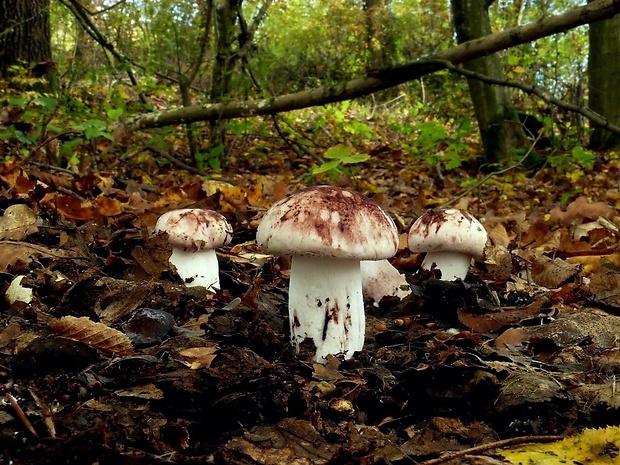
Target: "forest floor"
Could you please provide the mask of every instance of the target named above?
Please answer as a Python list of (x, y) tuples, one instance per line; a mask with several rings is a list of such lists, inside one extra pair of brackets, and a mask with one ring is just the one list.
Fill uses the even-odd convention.
[[(263, 254), (253, 241), (262, 214), (274, 202), (301, 187), (302, 166), (283, 149), (260, 159), (231, 159), (227, 170), (211, 179), (152, 164), (111, 160), (85, 176), (13, 159), (0, 163), (0, 211), (16, 204), (26, 205), (0, 217), (0, 283), (5, 298), (0, 299), (0, 386), (4, 400), (0, 415), (0, 463), (20, 465), (57, 464), (153, 464), (162, 463), (315, 464), (506, 463), (496, 448), (501, 440), (544, 442), (594, 427), (619, 425), (620, 323), (620, 160), (600, 160), (589, 174), (557, 174), (544, 168), (526, 172), (517, 169), (492, 178), (468, 192), (463, 182), (476, 173), (439, 173), (424, 168), (390, 147), (378, 145), (353, 179), (343, 177), (331, 182), (360, 191), (375, 200), (395, 219), (404, 239), (408, 226), (424, 209), (451, 203), (479, 217), (491, 237), (484, 262), (475, 264), (465, 282), (443, 283), (419, 271), (420, 258), (402, 246), (392, 263), (406, 275), (414, 290), (408, 298), (367, 302), (367, 332), (364, 350), (345, 362), (334, 357), (325, 366), (293, 353), (288, 343), (287, 300), (289, 260)], [(171, 248), (151, 231), (158, 216), (170, 209), (189, 206), (214, 209), (225, 215), (235, 230), (232, 243), (219, 250), (222, 290), (214, 294), (197, 287), (185, 287), (168, 263)], [(619, 445), (608, 441), (598, 454), (599, 463), (615, 463)]]

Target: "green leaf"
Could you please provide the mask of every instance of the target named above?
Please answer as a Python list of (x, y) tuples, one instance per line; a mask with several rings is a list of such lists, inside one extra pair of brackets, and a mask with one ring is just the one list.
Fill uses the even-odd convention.
[(519, 63), (519, 59), (517, 56), (513, 55), (509, 55), (508, 58), (508, 64), (511, 66), (515, 66)]
[(211, 157), (218, 157), (224, 152), (225, 148), (226, 147), (222, 144), (219, 145), (214, 147), (209, 151), (209, 153)]
[(85, 129), (84, 133), (87, 140), (91, 140), (100, 136), (101, 132), (98, 128), (94, 127), (89, 127)]
[(317, 167), (313, 167), (311, 171), (312, 173), (316, 175), (317, 174), (324, 173), (337, 169), (341, 163), (341, 161), (339, 160), (333, 160), (328, 162), (327, 162)]
[(21, 142), (25, 144), (32, 144), (33, 142), (34, 141), (30, 139), (21, 131), (16, 130), (15, 133), (15, 137)]
[(328, 148), (324, 154), (324, 158), (331, 159), (335, 159), (340, 160), (347, 157), (352, 156), (352, 149), (346, 146), (340, 145), (339, 145)]
[(341, 163), (344, 164), (351, 164), (360, 163), (366, 161), (370, 158), (370, 156), (366, 154), (355, 154), (357, 155), (352, 155), (341, 159)]
[(115, 108), (117, 109), (112, 109), (107, 112), (107, 117), (114, 121), (119, 119), (123, 114), (125, 109), (121, 108)]
[(52, 97), (39, 97), (33, 101), (36, 103), (38, 103), (43, 105), (48, 111), (53, 111), (57, 104), (57, 99)]
[(91, 126), (89, 127), (93, 127), (102, 128), (106, 126), (106, 122), (103, 121), (98, 119), (89, 119), (82, 124), (86, 127)]
[(25, 97), (21, 97), (23, 98), (18, 98), (10, 99), (8, 103), (9, 103), (10, 106), (21, 107), (25, 106), (26, 104), (30, 102), (30, 99)]

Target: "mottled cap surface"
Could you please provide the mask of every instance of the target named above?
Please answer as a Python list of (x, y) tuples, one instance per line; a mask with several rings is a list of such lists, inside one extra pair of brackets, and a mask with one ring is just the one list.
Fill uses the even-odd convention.
[(436, 209), (427, 211), (412, 224), (408, 234), (408, 245), (410, 250), (417, 253), (426, 252), (459, 252), (468, 254), (479, 260), (483, 258), (484, 249), (487, 239), (487, 232), (479, 221), (469, 213), (454, 208)]
[(319, 186), (301, 190), (279, 201), (268, 210), (258, 227), (257, 236), (257, 243), (265, 251), (275, 255), (304, 255), (351, 259), (377, 260), (391, 257), (396, 253), (398, 245), (398, 231), (392, 219), (375, 203), (366, 197), (356, 192), (330, 186)]
[(204, 250), (219, 247), (229, 242), (232, 236), (232, 228), (224, 216), (215, 211), (203, 209), (178, 209), (163, 214), (158, 220), (155, 227), (155, 232), (165, 231), (169, 237), (169, 241), (172, 246), (182, 248), (186, 250)]

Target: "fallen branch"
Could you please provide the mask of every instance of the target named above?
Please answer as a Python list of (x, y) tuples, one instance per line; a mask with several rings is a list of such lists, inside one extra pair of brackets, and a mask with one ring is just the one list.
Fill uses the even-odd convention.
[(440, 62), (449, 62), (455, 65), (477, 58), (583, 25), (612, 17), (620, 12), (620, 0), (596, 0), (583, 6), (572, 9), (562, 14), (548, 17), (527, 25), (512, 28), (471, 41), (466, 42), (429, 57), (404, 66), (383, 70), (375, 70), (365, 77), (334, 85), (321, 87), (273, 98), (239, 102), (232, 102), (190, 106), (168, 111), (137, 115), (124, 119), (122, 123), (127, 131), (132, 131), (200, 121), (267, 115), (347, 100), (371, 94), (430, 74), (445, 68)]

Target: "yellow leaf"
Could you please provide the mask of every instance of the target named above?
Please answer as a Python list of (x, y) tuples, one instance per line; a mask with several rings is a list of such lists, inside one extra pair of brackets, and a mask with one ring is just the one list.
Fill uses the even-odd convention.
[(555, 465), (578, 464), (593, 464), (602, 465), (619, 463), (616, 455), (617, 449), (615, 445), (620, 444), (620, 427), (615, 426), (602, 429), (586, 429), (581, 434), (569, 437), (557, 442), (543, 444), (539, 443), (532, 443), (513, 447), (499, 452), (506, 460), (515, 465)]
[(512, 70), (516, 73), (523, 74), (521, 73), (526, 73), (526, 70), (521, 66), (515, 66)]

